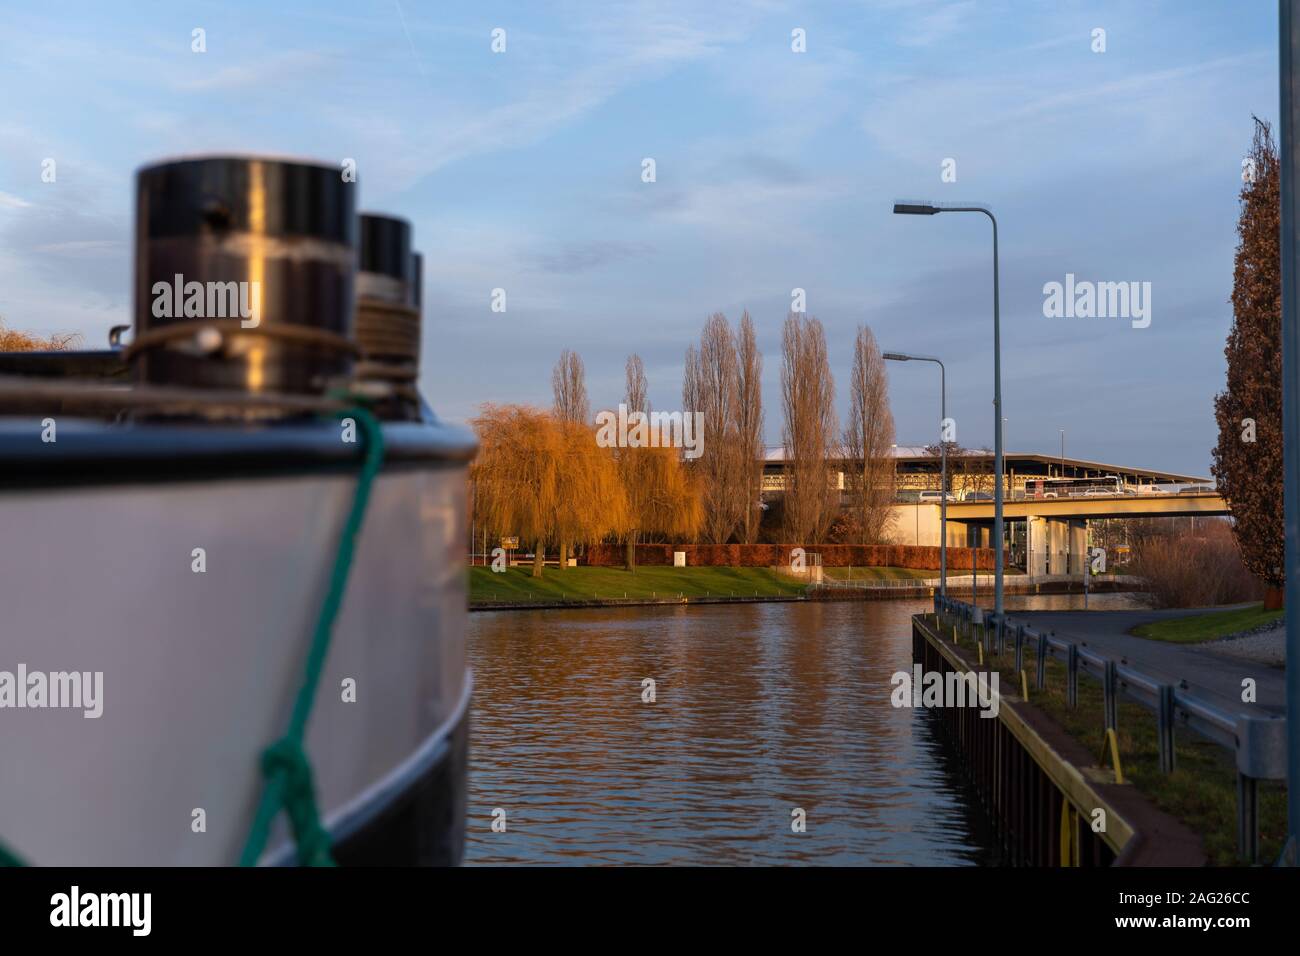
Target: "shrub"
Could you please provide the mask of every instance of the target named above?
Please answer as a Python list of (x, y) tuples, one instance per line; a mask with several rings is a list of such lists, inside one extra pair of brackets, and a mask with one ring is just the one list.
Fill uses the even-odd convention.
[(1144, 599), (1153, 607), (1165, 608), (1209, 606), (1261, 600), (1264, 585), (1246, 569), (1228, 521), (1206, 520), (1198, 523), (1194, 531), (1189, 528), (1180, 532), (1147, 537), (1137, 542), (1129, 572), (1145, 580), (1148, 589)]
[(6, 328), (4, 322), (0, 319), (0, 352), (51, 351), (62, 351), (79, 344), (80, 338), (79, 334), (56, 334), (46, 339)]

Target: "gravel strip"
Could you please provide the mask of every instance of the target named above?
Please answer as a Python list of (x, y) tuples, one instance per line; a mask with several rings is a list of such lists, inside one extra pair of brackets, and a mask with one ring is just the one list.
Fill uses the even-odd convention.
[(1280, 667), (1285, 665), (1285, 627), (1283, 622), (1273, 622), (1236, 634), (1229, 635), (1201, 645), (1212, 652), (1246, 659), (1259, 663)]

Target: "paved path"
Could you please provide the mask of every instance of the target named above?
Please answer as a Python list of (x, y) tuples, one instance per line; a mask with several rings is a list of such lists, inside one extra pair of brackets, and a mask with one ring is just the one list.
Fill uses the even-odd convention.
[[(1260, 716), (1260, 711), (1285, 715), (1284, 672), (1280, 669), (1208, 650), (1212, 645), (1182, 645), (1136, 637), (1126, 633), (1133, 627), (1148, 622), (1206, 612), (1202, 609), (1185, 610), (1063, 611), (1010, 611), (1012, 621), (1024, 621), (1036, 630), (1049, 629), (1061, 638), (1074, 639), (1093, 652), (1133, 666), (1164, 682), (1178, 684), (1185, 682), (1187, 687), (1228, 710)], [(1247, 677), (1256, 679), (1257, 704), (1246, 704), (1241, 701), (1242, 680)]]

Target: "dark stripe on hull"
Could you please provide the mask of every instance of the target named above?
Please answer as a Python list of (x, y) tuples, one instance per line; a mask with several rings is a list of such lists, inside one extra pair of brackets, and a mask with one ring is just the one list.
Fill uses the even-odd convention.
[(431, 763), (409, 781), (408, 785), (367, 819), (336, 839), (333, 854), (340, 866), (455, 866), (461, 862), (464, 843), (467, 793), (468, 713), (464, 713)]

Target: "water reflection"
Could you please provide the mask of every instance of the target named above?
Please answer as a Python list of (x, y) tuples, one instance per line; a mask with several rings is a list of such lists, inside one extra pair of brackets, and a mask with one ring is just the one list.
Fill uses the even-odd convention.
[[(478, 613), (471, 616), (471, 654), (475, 675), (467, 863), (724, 864), (976, 864), (990, 861), (980, 818), (927, 714), (890, 706), (890, 674), (911, 665), (910, 615), (926, 606), (924, 600)], [(791, 832), (793, 808), (807, 811), (807, 833)], [(492, 811), (506, 809), (507, 832), (491, 832)], [(642, 679), (655, 679), (657, 702), (642, 703)]]

